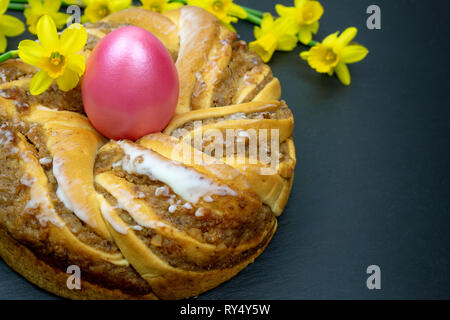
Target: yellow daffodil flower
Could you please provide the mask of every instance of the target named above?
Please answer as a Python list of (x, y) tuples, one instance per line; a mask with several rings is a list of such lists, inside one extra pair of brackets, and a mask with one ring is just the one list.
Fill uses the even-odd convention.
[(18, 19), (12, 16), (4, 14), (7, 9), (9, 4), (9, 0), (0, 0), (0, 53), (2, 53), (6, 50), (7, 46), (7, 42), (6, 37), (13, 37), (18, 35), (24, 32), (25, 28), (24, 24)]
[(268, 62), (271, 58), (275, 50), (284, 51), (290, 51), (294, 49), (297, 43), (296, 30), (290, 22), (284, 18), (277, 18), (276, 21), (270, 13), (265, 13), (261, 23), (261, 27), (256, 26), (254, 30), (255, 41), (249, 43), (249, 48), (254, 51), (262, 58), (264, 62)]
[(48, 15), (44, 15), (39, 20), (37, 24), (37, 35), (40, 43), (30, 40), (24, 40), (19, 43), (18, 51), (19, 57), (25, 62), (31, 65), (37, 66), (40, 70), (34, 75), (30, 83), (30, 93), (33, 95), (38, 95), (48, 89), (54, 79), (61, 90), (68, 91), (76, 87), (80, 77), (85, 72), (85, 57), (77, 52), (82, 50), (87, 40), (87, 33), (85, 29), (82, 25), (76, 23), (64, 30), (60, 37), (58, 35), (55, 23)]
[(288, 19), (297, 29), (298, 36), (301, 43), (306, 44), (310, 43), (312, 39), (312, 34), (316, 34), (318, 30), (319, 26), (319, 20), (323, 14), (324, 10), (322, 6), (318, 1), (304, 0), (295, 0), (295, 7), (288, 7), (278, 4), (276, 6), (276, 10), (280, 17)]
[(327, 73), (331, 76), (335, 72), (340, 81), (345, 85), (349, 85), (351, 81), (349, 70), (347, 64), (355, 63), (360, 61), (365, 58), (369, 51), (364, 46), (350, 43), (355, 37), (357, 33), (357, 29), (353, 27), (348, 28), (338, 36), (339, 32), (334, 33), (328, 36), (320, 43), (312, 47), (309, 51), (305, 51), (300, 54), (301, 58), (307, 61), (309, 65), (319, 73)]
[(83, 17), (82, 18), (82, 22), (95, 22), (102, 19), (110, 14), (130, 7), (132, 0), (82, 0), (86, 5)]
[(61, 0), (28, 0), (29, 6), (25, 8), (24, 13), (29, 30), (32, 34), (36, 34), (36, 27), (39, 20), (43, 15), (47, 15), (51, 17), (54, 21), (58, 29), (61, 29), (66, 23), (70, 15), (63, 13), (59, 12), (61, 4)]
[(236, 4), (234, 4), (232, 0), (187, 0), (187, 4), (200, 7), (208, 11), (216, 16), (221, 22), (225, 26), (229, 29), (235, 32), (235, 28), (230, 24), (238, 22), (238, 18), (243, 19), (247, 18), (248, 14), (243, 8)]
[(142, 4), (142, 8), (148, 10), (155, 12), (161, 13), (165, 13), (167, 11), (173, 10), (179, 8), (183, 6), (183, 4), (179, 2), (170, 2), (170, 0), (141, 0)]

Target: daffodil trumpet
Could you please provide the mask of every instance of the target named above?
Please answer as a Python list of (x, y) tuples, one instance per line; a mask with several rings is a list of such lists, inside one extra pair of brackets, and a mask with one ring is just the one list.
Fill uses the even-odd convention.
[(10, 50), (0, 55), (0, 63), (2, 63), (7, 60), (15, 58), (19, 57), (18, 56), (18, 50)]

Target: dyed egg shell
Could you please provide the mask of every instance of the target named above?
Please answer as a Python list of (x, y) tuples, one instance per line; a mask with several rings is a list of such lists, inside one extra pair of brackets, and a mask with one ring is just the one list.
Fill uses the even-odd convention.
[(96, 129), (106, 137), (117, 140), (122, 139), (136, 140), (147, 134), (161, 131), (166, 127), (173, 115), (178, 101), (179, 87), (178, 77), (176, 68), (169, 53), (162, 43), (150, 32), (142, 28), (131, 26), (127, 26), (118, 29), (105, 36), (94, 49), (87, 62), (86, 69), (82, 85), (82, 94), (85, 111), (90, 121)]

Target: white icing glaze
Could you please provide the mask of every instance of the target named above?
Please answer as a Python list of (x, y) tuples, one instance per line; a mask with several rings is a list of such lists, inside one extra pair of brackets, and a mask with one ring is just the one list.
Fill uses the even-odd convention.
[(52, 159), (47, 157), (43, 158), (40, 158), (39, 161), (41, 164), (46, 165), (51, 163), (52, 161)]
[(177, 210), (178, 206), (177, 204), (173, 204), (169, 206), (168, 211), (171, 213), (173, 213)]
[(112, 164), (112, 166), (113, 168), (118, 167), (120, 167), (122, 164), (122, 160), (117, 161), (116, 163)]
[(233, 120), (242, 119), (246, 119), (247, 117), (247, 115), (245, 113), (241, 112), (236, 112), (238, 113), (231, 114), (229, 117), (229, 119)]
[(160, 181), (170, 186), (173, 191), (187, 201), (192, 203), (196, 203), (205, 196), (210, 195), (216, 195), (223, 196), (227, 195), (236, 196), (236, 192), (227, 186), (216, 184), (213, 180), (191, 168), (186, 167), (177, 161), (168, 160), (150, 150), (143, 150), (125, 141), (119, 141), (118, 143), (127, 156), (123, 159), (122, 168), (129, 173), (135, 173), (148, 176), (152, 178)]
[(203, 208), (201, 207), (197, 209), (195, 213), (196, 218), (197, 217), (201, 217), (204, 216), (206, 210)]
[(140, 226), (138, 225), (134, 225), (129, 227), (130, 228), (137, 231), (141, 231), (144, 229)]
[(145, 194), (142, 192), (138, 192), (138, 198), (140, 199), (142, 199), (146, 198)]
[[(41, 208), (40, 213), (36, 215), (36, 217), (42, 226), (47, 226), (48, 221), (49, 222), (58, 227), (64, 227), (64, 222), (60, 219), (51, 202), (50, 197), (47, 190), (43, 186), (38, 183), (36, 178), (25, 175), (20, 178), (21, 183), (29, 187), (30, 189), (30, 200), (26, 203), (25, 209), (34, 208)], [(21, 158), (30, 165), (36, 160), (30, 151), (21, 151), (20, 154)]]
[(143, 229), (141, 226), (137, 225), (129, 225), (124, 222), (121, 218), (117, 217), (114, 211), (118, 207), (114, 207), (109, 204), (103, 196), (98, 195), (98, 196), (100, 203), (100, 209), (102, 214), (105, 219), (118, 233), (125, 234), (127, 233), (129, 229), (132, 229), (137, 231), (141, 231)]
[(108, 223), (118, 232), (122, 234), (126, 234), (128, 230), (129, 229), (127, 225), (122, 221), (117, 222), (113, 217), (114, 211), (114, 207), (113, 207), (108, 204), (107, 204), (106, 200), (102, 199), (100, 202), (100, 208), (103, 216)]
[[(179, 33), (180, 43), (180, 48), (179, 57), (183, 55), (185, 50), (190, 46), (197, 46), (199, 45), (198, 41), (194, 41), (203, 30), (213, 27), (209, 24), (198, 27), (198, 17), (196, 13), (189, 10), (181, 10), (180, 21)], [(191, 28), (192, 24), (194, 26), (197, 21), (197, 28)]]
[(57, 109), (52, 109), (42, 105), (38, 105), (36, 108), (37, 110), (50, 111), (57, 111)]
[(22, 184), (31, 188), (35, 182), (36, 179), (35, 178), (31, 178), (26, 176), (22, 176), (20, 180), (21, 184)]
[(6, 130), (0, 130), (0, 143), (1, 145), (5, 145), (11, 143), (13, 139), (13, 135), (10, 131)]
[(115, 191), (115, 196), (118, 202), (118, 207), (128, 212), (135, 221), (141, 226), (153, 229), (160, 227), (168, 227), (168, 225), (160, 221), (149, 218), (147, 214), (143, 210), (141, 205), (135, 201), (135, 196), (128, 191), (118, 187)]
[(165, 197), (168, 197), (169, 195), (169, 190), (167, 186), (164, 186), (156, 188), (155, 192), (155, 196), (159, 196), (161, 195)]
[(59, 199), (64, 205), (65, 207), (71, 211), (75, 211), (74, 210), (71, 203), (67, 198), (63, 191), (62, 191), (61, 187), (58, 187), (56, 193), (56, 194)]
[(203, 198), (205, 202), (213, 202), (214, 201), (212, 197), (208, 195)]
[(187, 201), (184, 205), (183, 203), (183, 207), (186, 209), (191, 210), (193, 209), (192, 205), (188, 202)]
[(68, 181), (66, 177), (62, 172), (62, 168), (64, 164), (64, 159), (55, 156), (53, 160), (53, 174), (58, 184), (58, 188), (56, 194), (59, 199), (64, 205), (68, 209), (75, 213), (76, 216), (84, 222), (95, 228), (97, 227), (97, 222), (93, 218), (89, 216), (89, 208), (87, 204), (83, 202), (75, 201), (68, 196), (68, 190), (73, 187), (78, 187), (84, 184), (81, 181), (75, 180)]

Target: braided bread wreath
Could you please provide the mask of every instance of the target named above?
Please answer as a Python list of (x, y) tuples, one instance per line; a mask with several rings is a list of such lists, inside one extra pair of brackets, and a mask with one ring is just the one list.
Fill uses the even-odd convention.
[[(135, 8), (120, 11), (97, 23), (86, 25), (89, 38), (83, 53), (87, 56), (102, 37), (116, 28), (131, 24), (147, 29), (163, 42), (176, 63), (180, 82), (180, 95), (175, 116), (163, 133), (150, 134), (137, 141), (108, 141), (91, 126), (83, 110), (80, 86), (68, 92), (61, 92), (54, 84), (47, 92), (33, 97), (28, 91), (31, 76), (38, 70), (17, 59), (0, 64), (0, 253), (7, 264), (34, 284), (60, 296), (76, 299), (178, 299), (195, 296), (215, 287), (234, 276), (262, 253), (276, 230), (278, 216), (282, 213), (291, 189), (296, 158), (292, 136), (294, 119), (291, 112), (284, 102), (279, 100), (281, 91), (278, 79), (273, 77), (270, 69), (232, 32), (223, 27), (213, 15), (199, 8), (186, 6), (163, 15)], [(267, 165), (260, 162), (252, 164), (219, 159), (201, 164), (188, 163), (182, 158), (174, 158), (172, 151), (183, 143), (195, 154), (203, 152), (207, 145), (188, 145), (179, 135), (191, 135), (198, 129), (192, 123), (203, 120), (202, 131), (211, 128), (220, 130), (279, 129), (279, 168), (273, 175), (262, 175), (260, 169)], [(69, 265), (78, 265), (81, 271), (81, 290), (70, 290), (66, 283), (69, 276), (66, 272)]]

